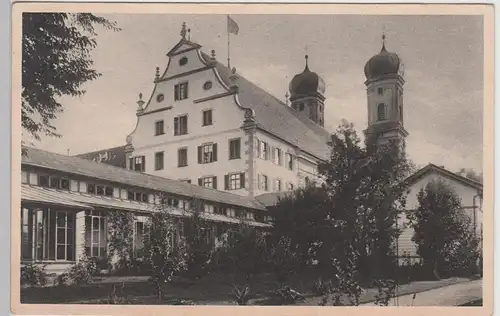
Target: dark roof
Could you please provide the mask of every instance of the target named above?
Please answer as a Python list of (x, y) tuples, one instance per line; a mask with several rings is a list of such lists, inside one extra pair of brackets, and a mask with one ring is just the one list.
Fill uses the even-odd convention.
[(481, 183), (462, 176), (445, 169), (445, 168), (429, 163), (428, 165), (422, 168), (407, 178), (405, 181), (410, 184), (415, 182), (421, 178), (425, 175), (432, 171), (434, 171), (446, 177), (451, 178), (468, 186), (476, 189), (482, 192), (483, 188), (483, 184)]
[(95, 162), (77, 157), (53, 153), (31, 147), (26, 147), (27, 155), (22, 157), (22, 164), (45, 168), (117, 183), (174, 194), (180, 196), (193, 197), (208, 201), (261, 210), (265, 210), (265, 207), (255, 199), (251, 197), (242, 196), (199, 186), (179, 181), (132, 171), (122, 168)]
[(119, 167), (126, 168), (126, 164), (125, 145), (106, 149), (80, 154), (74, 156), (81, 158), (111, 165)]
[[(320, 159), (327, 160), (330, 155), (330, 148), (328, 144), (330, 140), (330, 133), (306, 117), (301, 116), (297, 111), (285, 104), (262, 88), (246, 79), (238, 73), (238, 79), (235, 81), (238, 86), (238, 98), (242, 106), (246, 108), (251, 108), (255, 113), (255, 120), (260, 128), (298, 147), (302, 150)], [(228, 87), (231, 83), (230, 77), (232, 73), (228, 67), (218, 62), (215, 66), (222, 79)], [(202, 52), (203, 57), (208, 61), (210, 57)]]

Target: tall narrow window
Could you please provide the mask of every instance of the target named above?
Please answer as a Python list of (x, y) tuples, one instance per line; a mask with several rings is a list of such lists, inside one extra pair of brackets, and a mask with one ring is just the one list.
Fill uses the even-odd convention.
[(286, 165), (289, 170), (293, 170), (293, 164), (294, 160), (292, 155), (288, 153), (286, 153)]
[(188, 132), (188, 119), (187, 115), (182, 115), (184, 116), (175, 117), (174, 120), (174, 136), (183, 135), (187, 134)]
[(293, 184), (289, 182), (288, 184), (287, 182), (287, 190), (289, 191), (293, 191), (294, 187), (294, 185)]
[(229, 141), (229, 159), (237, 159), (241, 158), (241, 142), (240, 138), (236, 138), (238, 139), (233, 139)]
[(155, 122), (155, 134), (156, 136), (165, 134), (164, 133), (164, 121), (162, 120)]
[(277, 178), (276, 180), (275, 178), (275, 191), (280, 192), (282, 189), (281, 179)]
[(163, 151), (161, 152), (156, 152), (155, 155), (155, 170), (163, 170), (164, 166), (164, 153)]
[(130, 158), (131, 170), (142, 172), (146, 171), (145, 170), (145, 156), (136, 156), (138, 157)]
[(183, 167), (188, 165), (187, 148), (182, 148), (178, 149), (178, 167)]
[(203, 126), (213, 125), (212, 118), (212, 110), (207, 110), (203, 111)]
[(268, 179), (267, 175), (261, 174), (259, 174), (258, 177), (259, 185), (259, 189), (264, 191), (268, 191)]
[(377, 107), (377, 120), (380, 121), (385, 120), (386, 118), (386, 107), (384, 103), (379, 103)]
[(259, 158), (267, 160), (269, 157), (269, 146), (266, 142), (262, 141), (260, 141), (259, 146), (259, 152), (260, 150)]
[(175, 85), (174, 90), (175, 101), (187, 99), (188, 97), (188, 83), (186, 82), (184, 83), (182, 83)]
[(87, 254), (92, 257), (105, 257), (106, 253), (106, 244), (105, 217), (103, 213), (99, 211), (89, 211), (85, 218), (85, 249)]
[(56, 260), (61, 260), (70, 261), (75, 260), (74, 237), (74, 232), (75, 214), (73, 213), (61, 211), (57, 211), (55, 215), (56, 215)]
[(278, 165), (282, 165), (281, 164), (282, 156), (281, 158), (282, 153), (280, 148), (274, 148), (273, 158), (273, 162)]
[(378, 95), (383, 95), (383, 88), (378, 88), (377, 91), (378, 91)]

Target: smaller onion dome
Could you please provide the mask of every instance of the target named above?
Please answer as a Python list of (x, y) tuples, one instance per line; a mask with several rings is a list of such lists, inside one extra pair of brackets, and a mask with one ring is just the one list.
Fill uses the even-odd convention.
[(373, 79), (383, 75), (397, 74), (398, 73), (401, 62), (400, 58), (396, 53), (388, 52), (385, 47), (385, 35), (382, 35), (383, 44), (381, 50), (379, 54), (373, 56), (366, 64), (364, 70), (367, 80)]
[(319, 94), (323, 95), (325, 91), (325, 83), (323, 79), (319, 75), (314, 72), (311, 72), (308, 67), (308, 55), (305, 56), (306, 61), (306, 65), (303, 72), (294, 76), (289, 85), (290, 96), (293, 98), (294, 96), (301, 95)]

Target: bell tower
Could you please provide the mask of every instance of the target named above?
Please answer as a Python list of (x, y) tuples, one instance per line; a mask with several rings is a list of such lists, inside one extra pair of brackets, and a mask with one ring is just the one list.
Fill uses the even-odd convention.
[(404, 127), (404, 113), (403, 94), (405, 81), (404, 78), (404, 67), (402, 62), (398, 55), (387, 51), (385, 45), (385, 35), (382, 35), (382, 48), (379, 54), (373, 56), (366, 64), (364, 70), (366, 78), (365, 84), (367, 88), (367, 98), (368, 126), (365, 132), (366, 138), (374, 137), (379, 145), (394, 141), (400, 144), (402, 150), (404, 151), (406, 146), (406, 138), (409, 134)]
[(308, 55), (305, 55), (305, 68), (303, 72), (294, 76), (289, 86), (291, 107), (301, 114), (308, 117), (310, 120), (323, 127), (324, 125), (324, 103), (325, 99), (324, 95), (325, 89), (325, 84), (323, 79), (317, 74), (309, 70), (308, 63)]

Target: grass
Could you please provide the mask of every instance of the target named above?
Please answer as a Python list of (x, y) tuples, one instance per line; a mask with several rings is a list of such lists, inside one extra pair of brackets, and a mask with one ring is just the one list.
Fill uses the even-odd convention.
[[(183, 279), (179, 279), (165, 286), (163, 301), (158, 301), (151, 286), (147, 281), (147, 277), (104, 277), (89, 285), (56, 287), (32, 288), (21, 289), (21, 303), (50, 304), (70, 303), (75, 304), (106, 304), (114, 283), (117, 287), (120, 297), (127, 297), (127, 303), (149, 305), (158, 304), (169, 305), (180, 299), (192, 301), (197, 305), (235, 305), (236, 303), (231, 295), (233, 283), (241, 284), (241, 277), (236, 277), (223, 273), (216, 273), (195, 281), (190, 281)], [(273, 305), (269, 300), (274, 292), (282, 283), (275, 280), (274, 274), (261, 274), (253, 277), (245, 283), (250, 286), (252, 297), (248, 305)], [(418, 281), (399, 286), (398, 295), (412, 294), (470, 280), (466, 278), (451, 278), (438, 281)], [(287, 284), (301, 293), (306, 297), (305, 301), (297, 303), (297, 305), (319, 305), (321, 297), (312, 295), (311, 290), (315, 277), (310, 275), (293, 277)], [(360, 299), (360, 304), (374, 301), (377, 289), (364, 289)]]

